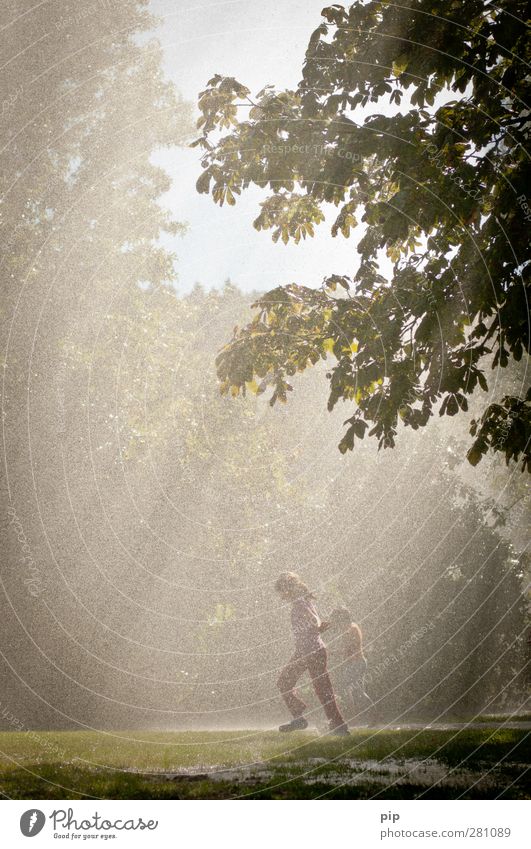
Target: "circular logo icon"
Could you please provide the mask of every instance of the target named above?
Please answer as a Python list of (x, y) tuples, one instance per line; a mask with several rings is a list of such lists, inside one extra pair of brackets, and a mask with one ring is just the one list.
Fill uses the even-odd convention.
[(28, 837), (32, 837), (38, 834), (42, 829), (46, 820), (45, 814), (41, 811), (37, 809), (30, 809), (23, 813), (20, 819), (20, 828), (23, 835)]

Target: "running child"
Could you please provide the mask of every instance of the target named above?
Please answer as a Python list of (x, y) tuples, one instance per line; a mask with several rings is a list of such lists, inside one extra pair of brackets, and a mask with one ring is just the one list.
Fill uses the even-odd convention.
[(331, 733), (340, 736), (349, 735), (348, 728), (337, 704), (327, 668), (327, 653), (321, 634), (329, 625), (320, 621), (314, 602), (315, 598), (296, 573), (287, 572), (281, 574), (275, 584), (275, 589), (284, 600), (291, 603), (291, 621), (295, 644), (295, 653), (280, 674), (277, 684), (285, 702), (293, 717), (290, 722), (280, 726), (279, 730), (283, 732), (307, 729), (308, 723), (304, 715), (307, 706), (296, 691), (296, 683), (307, 670), (311, 676), (313, 686), (328, 719)]
[(365, 712), (373, 703), (371, 699), (366, 692), (364, 679), (367, 671), (367, 662), (363, 649), (363, 640), (361, 628), (353, 622), (350, 612), (344, 608), (338, 608), (332, 611), (330, 618), (330, 626), (339, 634), (334, 641), (334, 675), (342, 704), (350, 701), (354, 710), (353, 717)]

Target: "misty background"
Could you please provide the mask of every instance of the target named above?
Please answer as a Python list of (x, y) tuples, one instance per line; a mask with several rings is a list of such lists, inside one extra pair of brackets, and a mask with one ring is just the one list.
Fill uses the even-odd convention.
[[(220, 397), (213, 360), (235, 325), (247, 321), (255, 294), (289, 281), (318, 286), (325, 272), (350, 273), (356, 260), (354, 241), (331, 239), (325, 227), (302, 245), (278, 245), (251, 227), (260, 196), (251, 190), (232, 208), (219, 208), (195, 190), (200, 154), (192, 149), (197, 94), (215, 72), (234, 76), (251, 87), (296, 84), (308, 36), (317, 24), (322, 1), (187, 3), (90, 0), (36, 4), (10, 0), (3, 6), (0, 239), (2, 247), (2, 509), (0, 727), (11, 728), (13, 716), (27, 728), (170, 728), (270, 726), (283, 714), (275, 681), (291, 650), (288, 612), (272, 591), (279, 571), (296, 569), (317, 594), (321, 613), (346, 605), (363, 628), (375, 717), (383, 722), (434, 721), (523, 708), (526, 699), (529, 557), (529, 483), (516, 466), (507, 468), (497, 456), (473, 470), (465, 461), (469, 414), (433, 422), (418, 433), (402, 430), (397, 448), (381, 452), (363, 442), (344, 458), (336, 448), (347, 408), (326, 412), (325, 364), (300, 377), (287, 407), (271, 409), (262, 397), (228, 399)], [(493, 398), (520, 385), (525, 365), (494, 380)]]

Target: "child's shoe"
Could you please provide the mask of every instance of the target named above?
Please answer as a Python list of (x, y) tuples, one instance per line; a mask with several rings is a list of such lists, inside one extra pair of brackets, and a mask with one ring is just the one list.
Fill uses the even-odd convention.
[(308, 724), (307, 720), (303, 717), (297, 717), (292, 720), (288, 723), (284, 724), (279, 727), (279, 732), (290, 732), (298, 730), (303, 730), (307, 728)]

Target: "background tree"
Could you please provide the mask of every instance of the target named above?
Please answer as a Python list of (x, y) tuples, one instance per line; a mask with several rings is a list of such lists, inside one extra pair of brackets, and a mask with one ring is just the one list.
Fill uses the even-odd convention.
[[(223, 392), (273, 389), (271, 403), (286, 401), (290, 377), (322, 359), (333, 357), (327, 376), (330, 382), (329, 410), (341, 399), (354, 407), (339, 447), (344, 453), (368, 432), (383, 447), (394, 446), (399, 423), (416, 430), (426, 425), (435, 410), (450, 417), (468, 409), (467, 397), (478, 388), (488, 392), (487, 370), (503, 368), (530, 352), (529, 261), (526, 232), (531, 212), (525, 194), (529, 179), (529, 158), (525, 148), (529, 118), (529, 76), (524, 72), (529, 55), (524, 2), (470, 3), (463, 22), (461, 6), (452, 1), (413, 0), (402, 5), (374, 2), (329, 6), (309, 42), (301, 81), (295, 90), (279, 91), (268, 85), (252, 100), (248, 89), (233, 78), (213, 77), (199, 99), (203, 173), (196, 184), (200, 192), (210, 192), (215, 202), (232, 204), (251, 183), (270, 191), (253, 226), (272, 230), (273, 240), (298, 241), (312, 236), (327, 207), (337, 207), (331, 235), (356, 236), (359, 266), (353, 277), (330, 274), (318, 291), (294, 284), (279, 287), (256, 301), (257, 316), (220, 353), (217, 366)], [(467, 458), (474, 466), (490, 448), (531, 471), (531, 395), (526, 378), (516, 394), (490, 399), (470, 428), (474, 439)], [(391, 274), (385, 277), (382, 256), (392, 264)], [(249, 117), (237, 118), (244, 107)]]

